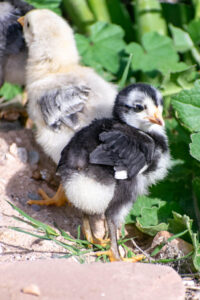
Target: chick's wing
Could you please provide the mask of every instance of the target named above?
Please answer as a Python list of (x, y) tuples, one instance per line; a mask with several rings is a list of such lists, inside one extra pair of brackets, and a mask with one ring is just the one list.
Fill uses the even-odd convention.
[(44, 95), (40, 98), (38, 102), (40, 106), (43, 117), (46, 124), (48, 126), (53, 130), (60, 130), (61, 125), (67, 126), (75, 130), (78, 126), (78, 117), (77, 113), (83, 110), (85, 104), (88, 98), (90, 90), (88, 87), (82, 85), (80, 86), (72, 86), (61, 88), (54, 89), (46, 91)]
[(140, 139), (135, 137), (135, 139), (118, 130), (112, 130), (108, 132), (102, 132), (99, 136), (101, 143), (90, 155), (90, 163), (95, 164), (106, 165), (113, 166), (115, 171), (126, 170), (129, 178), (130, 178), (138, 174), (140, 170), (146, 166), (150, 161), (153, 156), (155, 146), (152, 139)]

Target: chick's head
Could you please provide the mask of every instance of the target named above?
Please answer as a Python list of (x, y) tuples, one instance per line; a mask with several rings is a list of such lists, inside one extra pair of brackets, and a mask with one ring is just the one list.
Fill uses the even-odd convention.
[(164, 126), (164, 121), (162, 117), (163, 107), (163, 101), (161, 93), (153, 87), (147, 84), (141, 83), (136, 83), (138, 84), (133, 84), (124, 89), (118, 94), (113, 111), (114, 117), (125, 123), (129, 125), (145, 131), (149, 131), (153, 127), (161, 130)]
[(69, 64), (73, 64), (78, 62), (79, 58), (72, 29), (64, 19), (53, 12), (49, 10), (45, 9), (38, 9), (31, 11), (24, 16), (23, 23), (23, 29), (26, 42), (28, 47), (29, 53), (29, 58), (33, 61), (37, 61), (37, 63), (43, 63), (47, 62), (58, 66), (60, 65), (65, 66)]

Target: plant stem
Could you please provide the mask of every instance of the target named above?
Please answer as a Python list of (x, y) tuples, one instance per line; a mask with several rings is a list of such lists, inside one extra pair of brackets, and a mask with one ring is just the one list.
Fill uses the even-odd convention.
[(200, 0), (193, 0), (193, 3), (195, 11), (195, 19), (200, 19)]
[(88, 2), (89, 6), (95, 17), (97, 21), (104, 21), (110, 23), (111, 21), (111, 20), (108, 9), (106, 4), (106, 0), (88, 0)]
[[(145, 33), (155, 31), (162, 35), (167, 35), (167, 27), (165, 19), (162, 16), (162, 9), (160, 4), (158, 0), (136, 0), (136, 1), (135, 6), (135, 15), (136, 21), (138, 28), (138, 39), (140, 42), (142, 37)], [(134, 0), (131, 1), (135, 2)]]
[(125, 40), (129, 42), (134, 40), (134, 36), (133, 23), (128, 12), (128, 11), (123, 3), (122, 4), (120, 0), (106, 0), (107, 6), (110, 16), (112, 23), (115, 23), (121, 26), (125, 31)]
[(85, 33), (85, 32), (89, 32), (89, 25), (93, 24), (95, 21), (95, 19), (93, 14), (89, 8), (88, 4), (87, 4), (86, 0), (63, 0), (63, 9), (64, 11), (69, 17), (72, 21), (77, 27), (79, 31)]

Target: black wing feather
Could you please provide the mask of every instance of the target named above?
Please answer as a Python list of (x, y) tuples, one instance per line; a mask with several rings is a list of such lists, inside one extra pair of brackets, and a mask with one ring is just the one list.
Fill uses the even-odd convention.
[(100, 134), (99, 137), (101, 144), (95, 148), (95, 150), (90, 153), (90, 163), (95, 164), (114, 166), (115, 171), (126, 170), (129, 178), (130, 178), (138, 174), (141, 169), (146, 165), (150, 163), (153, 157), (154, 153), (155, 145), (153, 141), (150, 137), (146, 138), (148, 136), (143, 137), (143, 134), (140, 134), (140, 138), (138, 138), (139, 130), (135, 139), (131, 137), (127, 134), (119, 130), (112, 130), (107, 132), (105, 131)]
[(45, 122), (50, 128), (58, 131), (63, 124), (73, 129), (75, 129), (78, 124), (78, 112), (82, 111), (87, 100), (89, 93), (89, 89), (85, 86), (70, 86), (68, 87), (55, 89), (48, 91), (42, 96), (38, 102), (40, 106), (43, 117)]

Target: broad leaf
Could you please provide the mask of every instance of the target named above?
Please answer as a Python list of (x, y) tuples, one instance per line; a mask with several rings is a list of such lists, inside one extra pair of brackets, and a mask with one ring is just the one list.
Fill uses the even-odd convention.
[(200, 131), (200, 81), (196, 81), (194, 86), (195, 87), (190, 90), (186, 90), (182, 91), (178, 94), (172, 97), (172, 104), (177, 113), (177, 115), (180, 120), (184, 125), (186, 127), (192, 132), (195, 131)]
[(190, 143), (190, 154), (196, 159), (200, 161), (200, 131), (199, 133), (193, 134), (191, 136), (192, 143)]
[(91, 26), (91, 33), (89, 39), (79, 34), (75, 35), (76, 40), (78, 49), (83, 60), (84, 64), (94, 67), (99, 64), (107, 70), (113, 73), (117, 72), (119, 68), (119, 52), (125, 47), (125, 43), (123, 40), (124, 32), (120, 26), (112, 24), (108, 24), (103, 22), (98, 22)]
[(185, 230), (183, 229), (187, 229), (188, 231), (189, 238), (190, 240), (188, 241), (192, 242), (194, 248), (193, 257), (193, 263), (195, 268), (199, 273), (200, 269), (200, 245), (198, 239), (197, 234), (193, 232), (192, 225), (193, 221), (187, 216), (185, 215), (181, 216), (181, 215), (174, 212), (173, 214), (173, 218), (170, 222), (170, 227), (173, 231), (174, 232), (179, 232)]
[(170, 25), (170, 29), (172, 34), (174, 43), (176, 50), (182, 53), (183, 53), (193, 48), (194, 46), (193, 42), (189, 34), (185, 31), (179, 28), (172, 25)]
[(10, 100), (17, 96), (18, 94), (22, 93), (22, 88), (20, 86), (12, 84), (5, 82), (3, 86), (1, 87), (0, 92), (0, 97), (2, 97), (6, 100)]
[(156, 70), (166, 75), (166, 73), (179, 72), (184, 71), (188, 67), (185, 63), (179, 62), (179, 57), (175, 50), (173, 46), (172, 40), (168, 37), (162, 36), (155, 32), (145, 33), (142, 39), (142, 46), (136, 43), (130, 43), (126, 48), (126, 52), (133, 54), (132, 64), (132, 68), (134, 71), (141, 70), (145, 72), (150, 72)]
[(196, 20), (192, 20), (189, 24), (187, 30), (195, 44), (199, 44), (200, 42), (200, 29), (199, 31), (200, 25), (200, 20), (198, 19)]
[(36, 8), (40, 9), (44, 8), (52, 10), (60, 15), (61, 15), (61, 11), (59, 7), (60, 7), (62, 0), (24, 0), (28, 3), (32, 5)]

